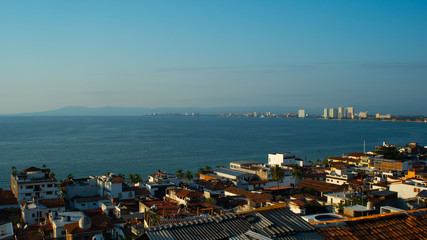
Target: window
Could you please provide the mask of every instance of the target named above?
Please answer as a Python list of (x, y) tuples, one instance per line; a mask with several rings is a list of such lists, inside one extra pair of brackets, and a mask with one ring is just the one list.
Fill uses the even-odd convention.
[(31, 193), (26, 193), (25, 196), (31, 196)]
[(87, 206), (85, 204), (81, 204), (81, 206)]
[(34, 212), (32, 215), (33, 219), (35, 216)]
[(417, 192), (417, 188), (413, 188), (415, 189), (412, 191)]
[(66, 231), (61, 231), (61, 234), (64, 235), (66, 234)]
[(51, 184), (47, 184), (47, 187), (51, 188), (53, 185)]
[(41, 187), (45, 187), (44, 183), (43, 185), (42, 183)]
[(96, 206), (98, 204), (94, 203), (93, 202), (93, 206)]
[(52, 191), (48, 191), (47, 193), (46, 191), (46, 195), (52, 195), (54, 193)]
[(26, 189), (33, 189), (33, 186), (31, 184), (30, 186), (26, 186)]

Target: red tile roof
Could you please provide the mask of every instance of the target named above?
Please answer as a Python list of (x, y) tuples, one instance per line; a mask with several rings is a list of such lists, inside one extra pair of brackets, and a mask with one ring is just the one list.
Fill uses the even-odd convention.
[(203, 193), (202, 193), (198, 191), (192, 191), (185, 189), (184, 189), (180, 191), (175, 194), (177, 196), (182, 198), (189, 197), (187, 198), (199, 197), (204, 196)]
[(227, 192), (229, 192), (237, 195), (241, 195), (244, 196), (248, 199), (256, 203), (262, 203), (271, 202), (272, 200), (272, 196), (269, 194), (258, 194), (247, 191), (234, 187), (230, 187), (225, 190)]
[(321, 181), (313, 180), (309, 179), (305, 179), (296, 185), (298, 186), (296, 187), (307, 188), (311, 188), (316, 190), (320, 192), (326, 193), (331, 192), (341, 192), (348, 187), (345, 185), (338, 185), (325, 182)]
[(13, 192), (9, 190), (0, 190), (0, 205), (11, 205), (15, 204), (18, 205), (18, 204), (17, 200), (13, 194)]
[(321, 236), (328, 240), (331, 239), (394, 239), (398, 240), (405, 239), (427, 239), (427, 208), (423, 209), (401, 212), (376, 215), (347, 219), (322, 222), (315, 222), (311, 224), (318, 228), (317, 231)]

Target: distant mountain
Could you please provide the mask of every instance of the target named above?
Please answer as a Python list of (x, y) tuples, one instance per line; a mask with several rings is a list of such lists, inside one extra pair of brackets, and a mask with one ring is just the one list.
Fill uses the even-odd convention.
[[(155, 113), (158, 114), (173, 114), (196, 113), (204, 115), (215, 115), (229, 113), (241, 114), (255, 112), (269, 112), (278, 114), (291, 113), (296, 113), (299, 108), (295, 107), (273, 106), (268, 106), (228, 107), (203, 108), (197, 107), (169, 108), (165, 107), (159, 108), (140, 108), (114, 107), (110, 106), (93, 108), (78, 106), (69, 106), (58, 109), (40, 112), (25, 113), (19, 114), (15, 114), (13, 115), (28, 116), (141, 116)], [(310, 114), (320, 114), (321, 109), (316, 108), (312, 109), (306, 109), (306, 112)]]

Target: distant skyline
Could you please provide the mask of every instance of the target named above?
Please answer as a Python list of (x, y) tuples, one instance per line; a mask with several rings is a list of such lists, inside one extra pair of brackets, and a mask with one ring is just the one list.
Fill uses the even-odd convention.
[(0, 1), (0, 114), (48, 111), (68, 106), (100, 107), (105, 106), (138, 107), (200, 107), (205, 108), (239, 106), (286, 106), (306, 109), (345, 106), (355, 106), (356, 113), (370, 109), (393, 114), (426, 114), (427, 90), (427, 1), (160, 1)]

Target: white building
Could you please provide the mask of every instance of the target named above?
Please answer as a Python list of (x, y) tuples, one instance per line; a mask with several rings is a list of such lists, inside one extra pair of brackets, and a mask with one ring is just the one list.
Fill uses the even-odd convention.
[(338, 119), (342, 119), (344, 116), (343, 108), (342, 107), (338, 107), (338, 117), (337, 115)]
[(10, 223), (1, 224), (0, 227), (0, 240), (3, 239), (15, 239), (14, 234), (13, 226), (12, 222), (8, 222)]
[(351, 173), (347, 172), (347, 170), (345, 169), (337, 169), (333, 171), (326, 175), (326, 182), (334, 184), (339, 185), (347, 184), (349, 180), (351, 180), (353, 179), (355, 175)]
[(329, 118), (328, 117), (328, 109), (326, 108), (324, 108), (323, 117), (325, 119)]
[(45, 217), (48, 213), (53, 212), (65, 212), (65, 202), (61, 199), (44, 199), (46, 200), (32, 201), (21, 202), (21, 208), (22, 218), (27, 225), (32, 225), (39, 222), (45, 221)]
[(74, 210), (88, 210), (101, 208), (101, 204), (105, 203), (107, 204), (111, 202), (106, 196), (97, 196), (93, 197), (74, 197), (70, 202), (70, 208)]
[(298, 110), (298, 117), (301, 118), (305, 118), (306, 117), (306, 113), (304, 109), (300, 109), (302, 110)]
[(29, 168), (25, 169), (21, 172), (15, 172), (11, 174), (11, 189), (15, 197), (19, 203), (26, 201), (30, 201), (34, 199), (54, 199), (58, 198), (57, 185), (57, 180), (52, 176), (50, 176), (50, 169), (41, 169), (34, 167)]
[(403, 181), (400, 183), (392, 183), (389, 188), (390, 191), (393, 191), (398, 193), (398, 198), (408, 199), (415, 198), (420, 191), (427, 190), (427, 181), (414, 179), (410, 179), (410, 180)]
[(354, 107), (347, 107), (346, 110), (347, 115), (346, 117), (350, 119), (354, 119)]
[(273, 166), (277, 165), (282, 166), (288, 166), (296, 164), (300, 166), (304, 166), (304, 161), (301, 159), (295, 157), (295, 155), (294, 155), (289, 152), (285, 153), (274, 153), (268, 154), (268, 165)]
[(329, 111), (329, 118), (333, 118), (331, 119), (337, 118), (337, 109), (333, 108), (330, 108)]
[(359, 112), (359, 117), (362, 118), (367, 118), (368, 116), (368, 112), (367, 111), (365, 112), (361, 112), (363, 111)]
[(65, 224), (74, 223), (78, 222), (83, 216), (85, 216), (83, 212), (78, 211), (70, 212), (58, 212), (52, 211), (54, 212), (49, 213), (48, 217), (53, 229), (53, 238), (58, 239), (64, 238), (65, 240), (66, 234), (66, 230), (64, 226)]
[(109, 199), (113, 198), (124, 199), (133, 199), (135, 195), (135, 191), (133, 190), (126, 184), (124, 179), (112, 173), (111, 172), (108, 176), (96, 177), (100, 196), (105, 196), (109, 198)]
[(93, 177), (89, 177), (91, 178), (66, 180), (70, 182), (64, 186), (64, 193), (63, 193), (66, 199), (71, 199), (76, 196), (83, 197), (88, 197), (99, 196), (99, 192), (98, 188), (97, 179)]

